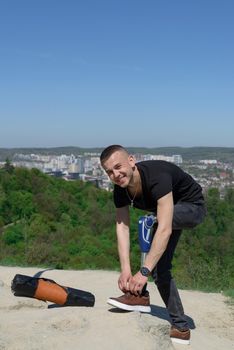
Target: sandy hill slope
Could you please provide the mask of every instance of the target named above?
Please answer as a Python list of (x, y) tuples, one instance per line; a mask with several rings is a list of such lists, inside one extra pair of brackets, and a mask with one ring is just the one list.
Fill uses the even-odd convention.
[(168, 335), (170, 326), (166, 310), (154, 284), (149, 282), (152, 310), (151, 314), (143, 314), (136, 312), (124, 312), (113, 308), (106, 303), (107, 297), (120, 295), (117, 285), (118, 273), (107, 271), (76, 271), (48, 270), (43, 272), (42, 277), (50, 278), (63, 285), (92, 292), (96, 298), (95, 306), (90, 308), (84, 307), (51, 307), (53, 303), (48, 303), (34, 299), (13, 296), (10, 288), (12, 280), (17, 273), (33, 276), (43, 269), (35, 268), (0, 267), (0, 350), (74, 350), (78, 349), (87, 350), (91, 349), (96, 350), (151, 350), (155, 349), (160, 350), (180, 349), (197, 350), (229, 350), (234, 349), (234, 315), (233, 308), (226, 303), (226, 299), (223, 295), (214, 293), (205, 293), (190, 291), (180, 291), (192, 332), (191, 345), (172, 345)]

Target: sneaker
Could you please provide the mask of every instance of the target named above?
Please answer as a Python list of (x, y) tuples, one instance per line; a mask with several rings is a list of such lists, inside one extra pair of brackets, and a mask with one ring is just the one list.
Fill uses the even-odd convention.
[(129, 311), (137, 311), (149, 313), (151, 312), (150, 302), (149, 293), (147, 292), (143, 295), (139, 295), (137, 296), (128, 292), (123, 295), (119, 297), (116, 298), (112, 297), (107, 300), (107, 303), (118, 308)]
[(173, 342), (181, 344), (189, 345), (190, 343), (190, 330), (180, 330), (172, 326), (170, 332), (170, 337), (172, 341)]

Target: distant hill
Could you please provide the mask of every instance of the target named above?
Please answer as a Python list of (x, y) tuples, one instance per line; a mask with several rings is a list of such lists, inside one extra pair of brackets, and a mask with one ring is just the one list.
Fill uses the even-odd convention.
[[(220, 161), (225, 162), (234, 163), (234, 147), (169, 147), (147, 148), (145, 147), (127, 147), (130, 153), (138, 154), (153, 154), (166, 155), (170, 156), (175, 154), (179, 154), (183, 157), (184, 161), (192, 160), (197, 161), (201, 159), (216, 159)], [(8, 158), (11, 159), (15, 153), (30, 154), (30, 153), (51, 155), (53, 154), (58, 155), (63, 154), (67, 154), (82, 155), (87, 152), (92, 153), (101, 153), (104, 148), (85, 148), (69, 146), (67, 147), (43, 148), (0, 148), (0, 161), (4, 161)]]

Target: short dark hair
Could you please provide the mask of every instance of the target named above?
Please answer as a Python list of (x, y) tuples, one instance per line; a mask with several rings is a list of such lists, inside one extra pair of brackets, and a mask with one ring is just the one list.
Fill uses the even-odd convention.
[(100, 159), (101, 163), (105, 163), (103, 162), (108, 159), (114, 152), (119, 151), (123, 151), (127, 153), (128, 155), (128, 152), (123, 146), (119, 145), (111, 145), (107, 147), (102, 151), (102, 152), (100, 156)]

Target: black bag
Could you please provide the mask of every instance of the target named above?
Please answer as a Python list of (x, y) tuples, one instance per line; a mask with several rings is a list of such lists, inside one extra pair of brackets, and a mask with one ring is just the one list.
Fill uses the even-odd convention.
[(95, 302), (95, 297), (92, 293), (85, 291), (68, 287), (62, 286), (58, 284), (54, 281), (50, 279), (42, 278), (31, 277), (26, 275), (16, 274), (13, 280), (12, 279), (11, 289), (15, 296), (22, 296), (34, 298), (46, 301), (50, 301), (60, 305), (67, 306), (85, 306), (90, 307), (94, 306)]

